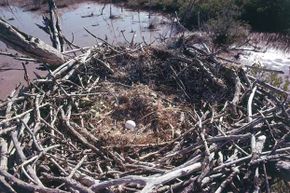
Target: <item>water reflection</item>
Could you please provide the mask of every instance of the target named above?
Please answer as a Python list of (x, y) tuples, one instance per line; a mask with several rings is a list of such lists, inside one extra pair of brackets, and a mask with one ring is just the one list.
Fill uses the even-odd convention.
[[(117, 6), (108, 4), (104, 4), (88, 1), (62, 1), (57, 1), (60, 7), (59, 12), (64, 35), (68, 40), (81, 47), (87, 46), (91, 46), (97, 43), (97, 40), (87, 33), (84, 29), (84, 27), (97, 36), (106, 40), (111, 43), (123, 43), (130, 42), (134, 36), (134, 42), (140, 42), (145, 41), (149, 43), (156, 41), (159, 37), (168, 36), (171, 28), (169, 19), (159, 14), (152, 14), (149, 19), (149, 12), (139, 11), (133, 11)], [(29, 1), (17, 1), (9, 2), (9, 6), (0, 6), (0, 16), (16, 27), (28, 34), (32, 35), (41, 39), (47, 43), (51, 44), (49, 36), (35, 24), (42, 24), (42, 15), (47, 12), (47, 6), (39, 4), (37, 0)], [(11, 71), (0, 71), (0, 98), (5, 98), (18, 82), (23, 82), (23, 72), (19, 70)], [(5, 56), (0, 56), (0, 68), (22, 68), (21, 63)], [(44, 74), (36, 69), (37, 65), (30, 63), (27, 67), (31, 79), (35, 78), (33, 72)], [(5, 51), (14, 52), (0, 41), (0, 50)], [(0, 5), (5, 4), (6, 0), (0, 0)], [(153, 25), (155, 28), (148, 28)]]

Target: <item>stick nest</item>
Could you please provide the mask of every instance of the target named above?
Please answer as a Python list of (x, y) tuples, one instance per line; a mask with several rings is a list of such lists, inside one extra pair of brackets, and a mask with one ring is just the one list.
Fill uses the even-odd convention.
[[(0, 105), (0, 132), (1, 152), (0, 183), (3, 190), (9, 192), (158, 192), (250, 192), (268, 191), (275, 182), (277, 170), (279, 161), (289, 160), (289, 105), (287, 101), (288, 94), (283, 91), (246, 74), (241, 68), (227, 64), (223, 64), (212, 54), (193, 46), (184, 45), (173, 50), (165, 47), (140, 46), (134, 47), (116, 47), (105, 43), (90, 49), (50, 72), (47, 77), (34, 80), (29, 87), (14, 93)], [(136, 122), (136, 128), (131, 130), (125, 128), (125, 123), (128, 119)]]

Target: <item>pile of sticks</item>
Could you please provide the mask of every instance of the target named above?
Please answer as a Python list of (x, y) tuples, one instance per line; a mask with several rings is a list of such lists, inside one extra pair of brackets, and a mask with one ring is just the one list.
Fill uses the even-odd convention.
[[(189, 44), (173, 49), (139, 45), (135, 47), (117, 47), (103, 41), (103, 43), (88, 50), (64, 63), (45, 77), (30, 82), (30, 86), (13, 92), (9, 98), (0, 104), (0, 140), (1, 148), (0, 171), (0, 188), (6, 192), (141, 192), (253, 192), (270, 191), (277, 178), (289, 175), (290, 131), (288, 93), (248, 75), (239, 67), (221, 64), (207, 49), (200, 49)], [(91, 108), (104, 108), (97, 105), (104, 95), (111, 92), (107, 87), (108, 83), (118, 85), (120, 89), (132, 89), (137, 85), (145, 85), (155, 92), (154, 97), (158, 100), (166, 100), (176, 109), (181, 109), (180, 123), (184, 125), (179, 132), (172, 126), (172, 137), (162, 141), (158, 140), (154, 143), (130, 143), (119, 145), (99, 137), (95, 127), (107, 127), (100, 118), (92, 117)], [(105, 96), (107, 104), (111, 104), (111, 112), (122, 102), (116, 91), (111, 98)], [(147, 129), (152, 129), (156, 135), (168, 131), (152, 120)], [(142, 135), (142, 131), (126, 131), (138, 135)], [(179, 107), (177, 101), (182, 101), (183, 107)], [(114, 134), (114, 125), (108, 125), (113, 128), (110, 134)], [(110, 113), (101, 115), (106, 118)]]

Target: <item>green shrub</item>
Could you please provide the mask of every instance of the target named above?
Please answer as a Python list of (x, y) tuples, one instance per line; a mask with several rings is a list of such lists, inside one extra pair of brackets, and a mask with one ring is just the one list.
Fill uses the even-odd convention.
[(243, 9), (242, 16), (241, 18), (245, 20), (252, 26), (254, 30), (260, 31), (273, 32), (280, 32), (289, 33), (290, 29), (290, 0), (239, 0), (243, 2)]
[(211, 19), (203, 26), (204, 30), (207, 31), (212, 39), (213, 43), (217, 46), (229, 46), (235, 43), (240, 43), (244, 42), (247, 38), (249, 33), (248, 26), (245, 24), (237, 20), (223, 16), (218, 16), (217, 18)]
[[(265, 32), (277, 32), (290, 33), (290, 0), (198, 0), (200, 1), (192, 0), (114, 0), (117, 1), (125, 1), (129, 6), (155, 10), (160, 10), (172, 13), (177, 11), (183, 25), (190, 29), (198, 28), (207, 23), (210, 24), (219, 23), (227, 17), (233, 24), (232, 20), (235, 20), (235, 26), (241, 25), (244, 26), (244, 23), (248, 23), (253, 30)], [(228, 39), (222, 35), (217, 39)]]
[(231, 0), (207, 0), (197, 6), (195, 4), (191, 9), (191, 14), (192, 18), (189, 19), (194, 19), (197, 15), (199, 16), (198, 21), (192, 23), (200, 23), (201, 29), (209, 33), (212, 38), (214, 44), (218, 46), (227, 46), (235, 43), (244, 41), (247, 37), (249, 28), (246, 24), (239, 20), (241, 13), (241, 9), (237, 5), (235, 1)]

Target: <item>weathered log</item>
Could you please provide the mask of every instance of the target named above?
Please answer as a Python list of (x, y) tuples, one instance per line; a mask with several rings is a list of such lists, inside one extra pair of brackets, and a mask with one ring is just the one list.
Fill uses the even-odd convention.
[(60, 52), (51, 46), (45, 43), (39, 39), (32, 36), (26, 34), (15, 27), (11, 25), (2, 19), (0, 17), (0, 40), (17, 51), (36, 59), (41, 62), (46, 63), (52, 65), (59, 65), (65, 62), (66, 60), (64, 55)]
[(63, 50), (64, 52), (64, 41), (60, 23), (60, 20), (57, 12), (57, 8), (54, 0), (50, 0), (48, 1), (49, 9), (49, 17), (43, 17), (44, 21), (45, 25), (46, 24), (50, 34), (53, 45), (53, 47), (62, 52)]

